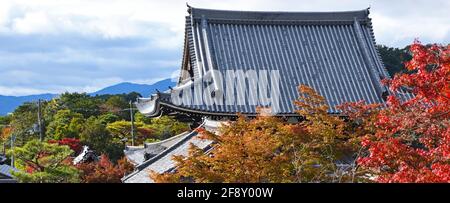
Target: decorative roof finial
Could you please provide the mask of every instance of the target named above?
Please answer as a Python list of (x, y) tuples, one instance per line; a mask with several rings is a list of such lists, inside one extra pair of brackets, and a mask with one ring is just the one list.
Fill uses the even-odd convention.
[(186, 4), (186, 5), (188, 8), (187, 12), (190, 14), (191, 14), (191, 10), (192, 8), (188, 3), (187, 1)]

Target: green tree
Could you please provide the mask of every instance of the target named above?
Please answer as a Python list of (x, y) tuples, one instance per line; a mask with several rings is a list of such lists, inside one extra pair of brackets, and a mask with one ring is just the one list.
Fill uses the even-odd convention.
[(51, 137), (52, 139), (59, 140), (65, 138), (79, 138), (79, 134), (80, 134), (83, 128), (84, 119), (82, 114), (74, 112), (70, 110), (59, 110), (55, 115), (53, 119), (50, 123), (47, 128), (47, 137)]
[(99, 105), (103, 102), (102, 100), (94, 97), (92, 97), (85, 93), (69, 93), (67, 92), (60, 95), (59, 98), (55, 99), (55, 103), (53, 107), (57, 109), (58, 110), (64, 109), (68, 109), (74, 112), (82, 114), (84, 118), (88, 118), (92, 116), (96, 116), (100, 115)]
[(130, 120), (130, 118), (129, 111), (124, 110), (127, 108), (129, 108), (129, 104), (125, 99), (123, 96), (115, 95), (110, 97), (104, 102), (104, 103), (100, 105), (100, 110), (101, 108), (102, 112), (109, 112), (114, 114), (121, 118), (121, 119)]
[(395, 48), (389, 47), (382, 45), (377, 45), (377, 49), (385, 65), (387, 70), (391, 76), (392, 76), (398, 73), (405, 73), (409, 71), (405, 68), (404, 62), (410, 61), (412, 57), (409, 51), (409, 47), (408, 46), (404, 48)]
[(148, 117), (145, 117), (143, 114), (138, 111), (134, 114), (134, 118), (135, 122), (141, 122), (145, 124), (150, 124), (152, 119)]
[(0, 125), (8, 125), (11, 121), (11, 116), (9, 115), (5, 115), (7, 116), (0, 116)]
[(186, 123), (180, 122), (173, 118), (169, 116), (163, 116), (161, 117), (152, 119), (150, 124), (149, 126), (154, 132), (155, 138), (162, 140), (178, 134), (183, 132), (189, 130), (189, 126)]
[(105, 124), (102, 123), (102, 121), (94, 117), (90, 117), (86, 122), (83, 130), (80, 136), (81, 142), (89, 146), (94, 149), (97, 153), (102, 154), (106, 154), (114, 161), (118, 160), (119, 158), (123, 156), (123, 151), (122, 151), (124, 147), (120, 140), (115, 140), (111, 134), (107, 129)]
[(106, 125), (120, 120), (120, 117), (112, 113), (105, 113), (107, 114), (103, 114), (98, 117), (98, 118), (102, 123)]
[(16, 108), (11, 117), (10, 125), (12, 126), (12, 132), (10, 132), (16, 136), (16, 145), (21, 146), (31, 139), (38, 138), (38, 134), (33, 127), (37, 126), (37, 105), (34, 103), (28, 102), (23, 104)]
[(137, 100), (138, 97), (142, 97), (143, 96), (139, 93), (135, 92), (131, 92), (131, 93), (126, 94), (123, 96), (126, 101), (133, 101), (133, 102)]
[[(117, 121), (113, 123), (107, 124), (107, 128), (111, 133), (113, 135), (114, 139), (119, 140), (127, 139), (128, 143), (129, 144), (130, 144), (132, 139), (131, 134), (131, 122), (123, 120), (121, 121)], [(140, 122), (135, 122), (135, 145), (141, 145), (148, 139), (154, 139), (156, 138), (150, 125), (145, 125), (144, 123)]]
[[(152, 141), (166, 139), (173, 136), (181, 133), (185, 131), (189, 130), (189, 126), (186, 124), (178, 121), (168, 116), (163, 116), (159, 118), (150, 119), (150, 124), (147, 124), (141, 121), (144, 120), (148, 120), (144, 117), (137, 117), (139, 118), (135, 123), (135, 144), (139, 145), (144, 143), (147, 140)], [(111, 133), (116, 140), (121, 140), (125, 138), (128, 140), (128, 143), (131, 143), (131, 122), (123, 120), (121, 121), (117, 121), (113, 123), (108, 124), (107, 128)]]
[(22, 147), (16, 147), (8, 152), (9, 154), (14, 156), (16, 160), (16, 166), (22, 171), (18, 172), (13, 172), (13, 175), (17, 178), (19, 182), (30, 183), (68, 183), (79, 182), (79, 171), (72, 165), (68, 159), (73, 152), (68, 146), (55, 144), (51, 144), (37, 140), (31, 140)]

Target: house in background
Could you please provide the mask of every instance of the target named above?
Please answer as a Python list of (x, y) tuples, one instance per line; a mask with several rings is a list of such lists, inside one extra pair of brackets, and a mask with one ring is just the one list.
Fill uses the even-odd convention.
[[(248, 11), (229, 11), (193, 8), (188, 6), (188, 15), (185, 20), (184, 52), (181, 65), (181, 71), (177, 86), (166, 92), (159, 92), (148, 98), (140, 98), (136, 104), (140, 112), (149, 117), (156, 117), (162, 115), (169, 115), (198, 124), (198, 126), (214, 130), (220, 125), (220, 121), (235, 119), (239, 113), (250, 117), (256, 116), (259, 107), (267, 108), (272, 115), (284, 118), (289, 121), (296, 122), (302, 117), (297, 114), (293, 101), (299, 97), (297, 89), (301, 83), (312, 87), (327, 99), (330, 114), (339, 114), (336, 106), (343, 103), (364, 100), (368, 103), (384, 103), (387, 95), (392, 93), (382, 85), (381, 80), (390, 77), (383, 64), (375, 46), (375, 39), (368, 9), (356, 11), (332, 12), (270, 12)], [(198, 132), (193, 131), (154, 145), (147, 145), (124, 153), (133, 155), (133, 160), (139, 160), (135, 171), (122, 179), (124, 183), (153, 182), (148, 175), (151, 170), (162, 174), (176, 169), (172, 159), (172, 155), (187, 155), (190, 143), (208, 151), (209, 141), (197, 139)], [(255, 102), (252, 97), (267, 97), (264, 103)], [(151, 149), (159, 149), (158, 153), (153, 153)], [(152, 153), (151, 158), (143, 158)], [(226, 101), (234, 98), (234, 102)], [(245, 101), (239, 104), (239, 99)]]

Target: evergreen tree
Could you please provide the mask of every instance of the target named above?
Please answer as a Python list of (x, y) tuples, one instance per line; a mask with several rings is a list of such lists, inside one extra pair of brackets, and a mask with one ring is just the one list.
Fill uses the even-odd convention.
[(16, 147), (11, 151), (9, 151), (9, 155), (13, 155), (16, 161), (16, 166), (22, 171), (18, 172), (13, 172), (13, 175), (17, 178), (19, 182), (30, 183), (66, 183), (79, 182), (79, 174), (77, 169), (71, 165), (69, 158), (73, 151), (68, 146), (48, 143), (37, 140), (31, 140), (22, 147)]

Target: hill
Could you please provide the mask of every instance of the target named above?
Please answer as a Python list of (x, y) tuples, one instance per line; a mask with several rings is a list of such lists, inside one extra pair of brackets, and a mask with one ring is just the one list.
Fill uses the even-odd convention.
[(133, 92), (133, 91), (136, 92), (140, 93), (143, 97), (147, 97), (151, 94), (152, 94), (157, 91), (155, 90), (157, 89), (161, 91), (167, 90), (169, 86), (173, 86), (172, 87), (176, 85), (176, 83), (171, 81), (171, 79), (164, 79), (166, 80), (162, 80), (150, 85), (146, 84), (138, 84), (126, 82), (107, 87), (98, 91), (89, 94), (94, 95), (116, 94), (121, 94)]
[[(93, 95), (120, 94), (124, 94), (132, 92), (136, 92), (140, 93), (143, 97), (147, 97), (152, 93), (156, 92), (156, 89), (163, 91), (167, 90), (169, 86), (174, 86), (177, 84), (169, 79), (165, 79), (149, 85), (147, 84), (139, 84), (124, 82), (126, 83), (121, 83), (107, 87), (95, 92), (88, 94)], [(13, 112), (15, 108), (26, 102), (36, 101), (39, 99), (45, 100), (49, 100), (59, 95), (57, 94), (37, 94), (39, 95), (16, 96), (6, 96), (0, 95), (0, 116)]]

